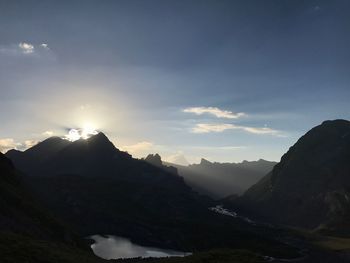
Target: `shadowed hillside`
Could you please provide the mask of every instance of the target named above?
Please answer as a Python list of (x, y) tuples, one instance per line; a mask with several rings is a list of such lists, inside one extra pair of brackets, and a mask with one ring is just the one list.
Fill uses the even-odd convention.
[[(174, 170), (170, 171), (155, 166), (145, 161), (134, 159), (129, 155), (116, 149), (104, 134), (100, 133), (86, 140), (81, 140), (70, 142), (62, 148), (54, 151), (48, 150), (50, 139), (22, 153), (13, 151), (7, 153), (21, 169), (29, 175), (25, 177), (25, 183), (46, 206), (57, 216), (63, 219), (83, 237), (95, 234), (107, 234), (127, 237), (139, 244), (144, 245), (178, 249), (184, 251), (194, 251), (220, 247), (246, 248), (268, 254), (288, 254), (294, 250), (274, 239), (276, 234), (272, 230), (254, 226), (242, 220), (216, 214), (207, 208), (216, 204), (213, 200), (200, 196), (184, 183), (183, 178), (177, 175)], [(33, 152), (38, 156), (44, 157), (32, 158)], [(55, 148), (57, 141), (53, 139)], [(59, 145), (67, 144), (62, 141)]]
[(258, 183), (250, 188), (237, 202), (246, 209), (257, 212), (280, 223), (321, 230), (327, 233), (334, 233), (340, 235), (350, 235), (350, 163), (350, 122), (345, 120), (324, 121), (325, 122), (309, 131), (297, 141), (281, 159), (280, 163)]
[(92, 254), (87, 245), (82, 242), (78, 236), (74, 234), (64, 225), (52, 216), (49, 212), (42, 208), (32, 196), (27, 191), (22, 184), (20, 176), (9, 159), (0, 153), (0, 254), (1, 262), (6, 263), (29, 262), (27, 263), (46, 262), (100, 262), (100, 260)]

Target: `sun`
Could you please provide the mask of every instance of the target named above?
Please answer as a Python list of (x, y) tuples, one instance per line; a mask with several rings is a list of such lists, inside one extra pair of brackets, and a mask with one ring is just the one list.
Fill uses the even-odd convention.
[(68, 133), (64, 138), (68, 140), (73, 142), (78, 140), (81, 139), (87, 139), (94, 135), (98, 134), (98, 132), (96, 128), (92, 125), (89, 123), (86, 124), (82, 127), (84, 128), (74, 128), (70, 129)]

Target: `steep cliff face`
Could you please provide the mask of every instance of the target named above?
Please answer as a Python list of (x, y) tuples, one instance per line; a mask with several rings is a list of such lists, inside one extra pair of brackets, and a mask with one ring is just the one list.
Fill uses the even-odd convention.
[(242, 198), (238, 200), (240, 204), (252, 211), (257, 211), (264, 216), (271, 217), (278, 222), (293, 225), (311, 228), (319, 228), (336, 230), (341, 228), (344, 233), (350, 230), (349, 218), (350, 198), (350, 122), (345, 120), (326, 121), (309, 131), (297, 141), (281, 159), (274, 169), (259, 182), (246, 191)]

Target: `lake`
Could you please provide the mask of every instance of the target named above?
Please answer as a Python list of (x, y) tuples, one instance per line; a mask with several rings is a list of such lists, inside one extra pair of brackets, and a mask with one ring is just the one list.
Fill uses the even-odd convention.
[(95, 255), (102, 258), (107, 260), (111, 259), (128, 258), (143, 257), (141, 258), (154, 257), (158, 258), (163, 257), (182, 257), (186, 256), (191, 255), (191, 253), (150, 247), (146, 247), (138, 245), (133, 243), (128, 239), (110, 235), (108, 236), (95, 235), (90, 237), (92, 239), (96, 242), (90, 246), (91, 247)]

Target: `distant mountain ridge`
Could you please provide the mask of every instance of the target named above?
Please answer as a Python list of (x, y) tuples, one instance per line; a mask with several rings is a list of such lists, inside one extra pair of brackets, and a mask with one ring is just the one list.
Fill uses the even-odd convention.
[(244, 191), (257, 182), (267, 173), (271, 171), (276, 162), (272, 162), (261, 159), (257, 161), (244, 161), (240, 163), (225, 163), (211, 162), (202, 158), (200, 163), (187, 166), (183, 166), (169, 163), (164, 164), (176, 167), (180, 176), (184, 177), (185, 181), (192, 187), (199, 192), (210, 196), (214, 198), (222, 198), (234, 194), (242, 194)]
[(236, 201), (246, 209), (257, 212), (266, 217), (271, 218), (280, 223), (332, 232), (343, 235), (350, 235), (350, 122), (346, 120), (336, 120), (324, 122), (309, 131), (297, 141), (281, 159), (280, 163), (275, 166), (271, 173), (267, 174), (263, 179), (246, 191), (242, 198)]

